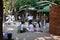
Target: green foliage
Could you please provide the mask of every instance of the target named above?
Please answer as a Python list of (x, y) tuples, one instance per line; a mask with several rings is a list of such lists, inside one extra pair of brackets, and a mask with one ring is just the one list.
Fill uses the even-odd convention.
[(54, 0), (49, 0), (50, 2), (54, 2)]
[(15, 6), (17, 10), (22, 6), (26, 5), (33, 6), (33, 7), (36, 6), (36, 0), (17, 0), (15, 4)]

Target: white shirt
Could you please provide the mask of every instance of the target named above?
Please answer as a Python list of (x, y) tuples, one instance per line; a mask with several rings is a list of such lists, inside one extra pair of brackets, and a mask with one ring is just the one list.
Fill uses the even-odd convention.
[(5, 19), (9, 19), (4, 23), (11, 23), (12, 22), (10, 18), (8, 17)]
[(9, 20), (4, 23), (12, 23), (14, 21)]
[(50, 28), (49, 27), (49, 23), (46, 23), (46, 27)]
[(24, 24), (21, 24), (20, 26), (20, 30), (23, 30), (24, 26)]
[(13, 21), (11, 20), (12, 16), (10, 15), (8, 15), (10, 21)]
[(33, 20), (33, 16), (29, 16), (27, 17), (28, 21), (31, 20)]
[(22, 19), (20, 18), (22, 17), (18, 16), (19, 19)]
[(11, 16), (12, 21), (16, 20), (15, 19), (14, 15)]
[(36, 30), (39, 31), (40, 29), (39, 24), (36, 24)]
[(29, 25), (29, 30), (27, 31), (31, 31), (29, 32), (34, 31), (34, 28), (32, 24)]

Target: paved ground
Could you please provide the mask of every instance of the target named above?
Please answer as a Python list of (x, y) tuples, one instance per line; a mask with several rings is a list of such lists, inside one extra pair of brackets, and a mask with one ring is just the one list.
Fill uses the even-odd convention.
[[(36, 40), (41, 38), (41, 39), (45, 40), (49, 39), (50, 40), (55, 40), (51, 37), (50, 37), (51, 36), (45, 33), (37, 32), (26, 32), (28, 33), (17, 34), (17, 38), (20, 40), (25, 40), (23, 39), (28, 40), (35, 40), (36, 38)], [(45, 37), (49, 37), (49, 38), (45, 38)]]
[(13, 33), (12, 34), (12, 38), (14, 38), (16, 40), (38, 40), (36, 39), (41, 40), (43, 39), (44, 40), (52, 40), (56, 39), (57, 40), (56, 36), (51, 36), (50, 34), (41, 32), (31, 32), (21, 33), (17, 33), (17, 27), (18, 27), (20, 23), (18, 22), (16, 22), (16, 24), (11, 23), (11, 25), (6, 25), (8, 24), (3, 25), (3, 32)]

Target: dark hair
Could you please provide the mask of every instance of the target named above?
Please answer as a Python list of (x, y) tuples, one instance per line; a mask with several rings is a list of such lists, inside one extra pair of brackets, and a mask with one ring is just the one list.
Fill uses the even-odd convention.
[(36, 22), (39, 23), (39, 21)]
[(21, 21), (22, 24), (25, 24), (23, 23), (25, 22)]
[(32, 24), (32, 22), (29, 22), (29, 24)]
[(28, 15), (29, 17), (29, 14)]

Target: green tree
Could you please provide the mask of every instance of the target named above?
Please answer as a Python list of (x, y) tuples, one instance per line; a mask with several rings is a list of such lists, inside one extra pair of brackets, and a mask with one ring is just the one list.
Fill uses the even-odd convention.
[(36, 0), (17, 0), (15, 4), (15, 6), (17, 10), (18, 11), (21, 6), (28, 5), (34, 7), (36, 6)]

